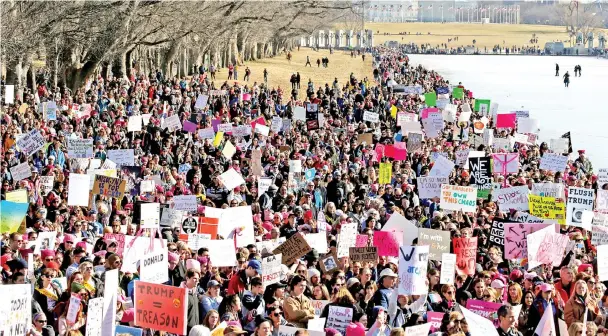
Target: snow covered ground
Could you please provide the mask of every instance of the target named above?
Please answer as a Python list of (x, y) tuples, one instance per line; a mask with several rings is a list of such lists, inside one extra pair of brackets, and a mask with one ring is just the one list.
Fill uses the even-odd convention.
[[(411, 62), (436, 70), (453, 84), (460, 82), (478, 98), (489, 99), (499, 104), (499, 113), (517, 110), (529, 110), (531, 118), (540, 119), (540, 140), (544, 141), (561, 136), (564, 132), (571, 131), (573, 150), (586, 149), (594, 165), (594, 171), (608, 166), (608, 60), (589, 57), (525, 56), (428, 55), (410, 55)], [(571, 74), (570, 88), (565, 88), (561, 76), (567, 71)], [(582, 69), (582, 77), (574, 77), (574, 67), (577, 63)], [(560, 65), (560, 77), (555, 77), (555, 63)]]

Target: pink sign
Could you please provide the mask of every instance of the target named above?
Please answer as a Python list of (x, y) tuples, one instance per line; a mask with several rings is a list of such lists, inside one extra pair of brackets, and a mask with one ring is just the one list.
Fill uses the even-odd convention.
[(251, 99), (251, 94), (247, 93), (244, 93), (243, 96), (243, 101), (250, 101)]
[(478, 300), (473, 300), (467, 300), (466, 308), (475, 313), (493, 322), (496, 327), (498, 326), (497, 310), (503, 305), (500, 303), (489, 302)]
[(437, 312), (427, 311), (427, 323), (431, 323), (430, 332), (432, 333), (440, 330), (441, 322), (445, 313)]
[(376, 157), (378, 162), (385, 156), (386, 152), (386, 146), (381, 144), (376, 144), (375, 149)]
[(385, 155), (390, 158), (392, 158), (399, 161), (400, 160), (406, 160), (407, 158), (407, 151), (406, 146), (407, 144), (403, 142), (398, 142), (394, 144), (396, 145), (389, 145), (385, 147)]
[(259, 118), (255, 120), (251, 123), (252, 129), (255, 129), (255, 125), (258, 124), (266, 126), (266, 122), (264, 118), (263, 117), (259, 117)]
[(496, 119), (496, 123), (495, 127), (498, 128), (515, 128), (516, 124), (516, 120), (517, 118), (516, 113), (507, 113), (505, 114), (497, 114)]
[(552, 224), (532, 223), (504, 223), (504, 235), (505, 233), (504, 241), (505, 259), (520, 259), (527, 258), (528, 253), (527, 250), (527, 235), (540, 230)]
[(440, 110), (437, 108), (423, 108), (421, 112), (421, 119), (425, 119), (428, 118), (428, 114), (432, 112), (437, 112)]
[(187, 120), (184, 120), (183, 125), (183, 130), (184, 130), (188, 132), (195, 133), (197, 129), (197, 124), (194, 123)]
[(369, 240), (369, 236), (365, 234), (358, 234), (356, 237), (356, 242), (355, 246), (358, 247), (367, 247), (368, 245)]
[(399, 248), (402, 244), (403, 237), (403, 233), (399, 231), (392, 232), (384, 231), (375, 231), (373, 238), (373, 246), (377, 247), (379, 257), (380, 256), (390, 256), (397, 257), (399, 252)]
[(559, 266), (563, 258), (565, 250), (569, 240), (570, 240), (568, 236), (557, 233), (552, 232), (546, 234), (544, 238), (539, 247), (537, 254), (537, 259), (540, 263), (545, 264), (551, 264), (554, 266)]

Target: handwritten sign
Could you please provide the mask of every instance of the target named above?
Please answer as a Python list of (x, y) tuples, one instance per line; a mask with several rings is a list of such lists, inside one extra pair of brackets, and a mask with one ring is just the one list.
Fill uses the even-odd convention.
[(559, 154), (550, 153), (546, 153), (541, 157), (539, 169), (552, 171), (555, 172), (563, 172), (566, 167), (567, 162), (569, 157)]
[(338, 240), (337, 251), (337, 257), (340, 258), (349, 256), (349, 249), (355, 246), (356, 242), (357, 230), (357, 224), (353, 223), (348, 224), (344, 224), (341, 226), (340, 233)]
[(477, 190), (473, 187), (472, 187), (442, 184), (441, 189), (441, 207), (444, 209), (457, 211), (461, 210), (464, 212), (475, 212), (476, 208)]
[(312, 250), (301, 233), (297, 233), (291, 237), (273, 251), (273, 254), (282, 254), (282, 263), (287, 265), (291, 265), (298, 259), (304, 255)]
[(149, 251), (140, 261), (140, 281), (158, 284), (162, 284), (168, 281), (169, 278), (168, 273), (168, 250), (167, 246), (156, 248), (152, 251)]
[(552, 264), (554, 267), (559, 266), (564, 256), (565, 250), (567, 245), (570, 240), (568, 236), (553, 232), (548, 232), (545, 236), (539, 247), (537, 254), (537, 260), (542, 264)]
[[(492, 188), (491, 161), (489, 157), (476, 157), (474, 158), (469, 158), (468, 161), (470, 169), (470, 185), (477, 187), (477, 196), (482, 198), (486, 198)], [(526, 204), (527, 206), (527, 199)]]
[(390, 163), (380, 163), (379, 179), (379, 183), (382, 184), (387, 184), (391, 182), (392, 172), (392, 164)]
[(119, 166), (135, 166), (134, 153), (134, 149), (121, 149), (119, 150), (108, 150), (108, 158), (114, 162)]
[(143, 281), (135, 281), (134, 298), (135, 316), (134, 325), (141, 327), (164, 331), (180, 335), (186, 335), (187, 299), (186, 288), (177, 287), (150, 283)]
[(423, 228), (420, 228), (418, 234), (418, 245), (425, 245), (429, 246), (429, 254), (428, 258), (431, 260), (435, 260), (440, 261), (443, 253), (449, 253), (450, 249), (450, 233), (447, 231), (436, 230)]
[(312, 301), (312, 305), (315, 311), (315, 316), (320, 316), (323, 311), (325, 307), (329, 302), (329, 300), (310, 300)]
[(454, 253), (456, 254), (457, 258), (456, 266), (456, 270), (459, 275), (474, 275), (475, 273), (476, 260), (477, 246), (477, 237), (473, 237), (471, 238), (453, 238)]
[(326, 328), (333, 328), (339, 331), (344, 334), (348, 325), (349, 325), (352, 320), (353, 316), (353, 309), (344, 307), (336, 306), (329, 306), (328, 316), (326, 324)]
[(544, 183), (533, 183), (532, 188), (532, 194), (539, 196), (547, 197), (551, 197), (564, 199), (564, 191), (565, 189), (563, 184), (546, 182)]
[(529, 204), (530, 214), (537, 217), (544, 219), (556, 219), (559, 224), (566, 224), (565, 211), (565, 204), (562, 202), (558, 202), (556, 198), (550, 197), (544, 197), (533, 195), (528, 195), (529, 199)]
[(426, 199), (431, 198), (440, 197), (441, 193), (441, 184), (449, 184), (449, 177), (429, 176), (427, 177), (421, 176), (417, 178), (417, 186), (419, 193), (419, 197), (422, 199)]
[(453, 162), (442, 156), (437, 156), (434, 161), (433, 166), (428, 176), (448, 177), (452, 171), (455, 165), (454, 162)]
[(43, 148), (46, 143), (44, 138), (37, 129), (34, 129), (19, 138), (16, 143), (18, 147), (20, 152), (21, 152), (27, 157), (29, 157), (40, 149)]
[(398, 290), (399, 295), (418, 295), (427, 294), (428, 288), (426, 281), (428, 262), (429, 246), (406, 246), (408, 245), (399, 247), (399, 292)]
[(178, 195), (174, 196), (174, 210), (193, 211), (193, 212), (197, 211), (197, 203), (196, 196), (194, 195)]
[(399, 254), (399, 247), (403, 244), (402, 240), (403, 232), (378, 231), (374, 232), (373, 244), (378, 250), (378, 256), (390, 256), (397, 257)]
[(117, 243), (117, 247), (116, 252), (119, 256), (122, 256), (124, 251), (125, 245), (125, 235), (121, 233), (117, 234), (111, 233), (105, 233), (104, 236), (104, 240), (114, 239)]
[(10, 285), (0, 286), (0, 297), (3, 298), (4, 304), (0, 305), (0, 332), (2, 330), (5, 336), (24, 336), (29, 334), (28, 332), (32, 327), (32, 320), (31, 322), (32, 312), (31, 307), (32, 303), (31, 284), (14, 284)]
[(568, 192), (566, 214), (566, 220), (568, 225), (577, 226), (583, 226), (583, 213), (585, 210), (589, 211), (593, 210), (595, 195), (594, 190), (590, 189), (574, 187), (569, 187)]
[(124, 195), (126, 186), (126, 181), (119, 178), (110, 177), (102, 175), (95, 175), (95, 180), (93, 188), (92, 193), (102, 195), (109, 197), (120, 198)]
[(93, 138), (86, 139), (68, 138), (68, 156), (71, 158), (93, 158)]
[(457, 257), (455, 254), (447, 253), (443, 253), (441, 259), (442, 264), (441, 267), (440, 284), (454, 284), (455, 270)]
[(377, 247), (371, 247), (365, 246), (367, 247), (350, 247), (349, 252), (350, 259), (352, 263), (359, 262), (363, 265), (369, 262), (376, 263), (378, 259)]
[(20, 181), (27, 178), (31, 177), (31, 169), (28, 163), (29, 162), (24, 162), (10, 168), (10, 172), (14, 181)]
[(272, 284), (279, 282), (281, 279), (281, 268), (282, 254), (277, 255), (269, 256), (262, 259), (262, 280), (265, 287)]
[(104, 300), (103, 296), (98, 298), (90, 299), (87, 306), (86, 333), (87, 336), (102, 336), (103, 311), (103, 304)]
[(516, 210), (525, 211), (529, 210), (529, 202), (528, 198), (529, 190), (527, 186), (515, 186), (513, 187), (500, 189), (492, 191), (492, 201), (497, 202), (499, 206), (501, 211), (507, 211), (512, 209)]

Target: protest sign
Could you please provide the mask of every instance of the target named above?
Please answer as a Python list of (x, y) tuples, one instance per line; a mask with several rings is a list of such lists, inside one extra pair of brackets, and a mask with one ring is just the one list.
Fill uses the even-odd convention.
[(103, 309), (104, 297), (99, 297), (90, 299), (87, 306), (86, 333), (87, 336), (102, 336)]
[(215, 133), (212, 126), (207, 128), (201, 129), (198, 130), (198, 134), (199, 138), (204, 139), (213, 139), (215, 135)]
[(527, 240), (527, 247), (528, 255), (527, 253), (528, 261), (528, 271), (540, 265), (541, 264), (538, 259), (538, 253), (540, 246), (543, 241), (545, 236), (549, 233), (554, 232), (554, 227), (550, 226), (547, 227), (532, 233), (528, 234), (526, 238)]
[(237, 265), (236, 255), (235, 252), (234, 242), (231, 238), (230, 240), (210, 240), (206, 241), (206, 246), (209, 250), (209, 259), (211, 263), (215, 266), (222, 267), (232, 267)]
[[(546, 309), (542, 316), (540, 321), (537, 326), (532, 335), (539, 335), (543, 336), (548, 335), (546, 336), (556, 335), (555, 322), (555, 318), (553, 313), (553, 309)], [(563, 335), (560, 329), (560, 336)], [(580, 335), (587, 335), (586, 331), (585, 333)], [(560, 321), (559, 317), (557, 321)], [(583, 314), (586, 316), (588, 314)]]
[(533, 195), (528, 195), (529, 201), (529, 210), (531, 215), (544, 219), (555, 219), (560, 224), (566, 224), (565, 205), (563, 202), (558, 202), (557, 198), (549, 197), (544, 197)]
[(356, 247), (365, 247), (370, 245), (370, 236), (366, 234), (358, 234), (356, 240)]
[(135, 166), (134, 153), (134, 149), (121, 149), (119, 150), (108, 150), (107, 157), (114, 162), (119, 166)]
[[(130, 327), (121, 325), (116, 325), (115, 328), (115, 335), (113, 336), (143, 336), (143, 329), (134, 327)], [(88, 332), (87, 335), (88, 336)]]
[(40, 176), (40, 191), (42, 196), (46, 196), (53, 189), (54, 185), (54, 181), (55, 177), (53, 176)]
[(602, 189), (605, 184), (608, 184), (608, 168), (599, 168), (597, 176), (598, 178), (597, 183), (598, 181), (598, 186)]
[(568, 236), (553, 232), (547, 232), (544, 237), (539, 246), (537, 254), (537, 261), (542, 264), (551, 264), (555, 267), (559, 266), (564, 256), (565, 250), (567, 245), (570, 240)]
[(176, 210), (191, 211), (196, 212), (197, 210), (197, 203), (196, 196), (194, 195), (178, 195), (174, 196), (174, 209)]
[(566, 207), (566, 221), (568, 225), (577, 226), (582, 226), (583, 220), (583, 213), (585, 210), (592, 211), (594, 204), (595, 194), (593, 189), (580, 188), (576, 187), (569, 187), (568, 192)]
[(152, 251), (147, 252), (140, 261), (140, 281), (158, 284), (163, 284), (169, 280), (168, 269), (169, 266), (168, 261), (168, 250), (167, 246), (156, 248)]
[[(94, 194), (103, 195), (108, 197), (112, 197), (117, 198), (119, 202), (125, 192), (126, 185), (126, 181), (122, 179), (118, 178), (110, 177), (102, 175), (95, 175), (95, 181), (93, 187), (92, 193)], [(73, 174), (70, 174), (70, 180), (71, 178)], [(88, 201), (88, 194), (87, 196), (87, 203)]]
[(19, 150), (21, 152), (27, 157), (31, 156), (32, 154), (36, 152), (40, 149), (43, 148), (46, 143), (44, 138), (37, 129), (34, 129), (19, 138), (16, 143)]
[(429, 332), (431, 327), (431, 323), (425, 323), (420, 325), (410, 326), (405, 328), (405, 335), (410, 336), (425, 336), (429, 335)]
[(222, 150), (222, 153), (224, 157), (228, 160), (231, 160), (233, 156), (236, 152), (236, 148), (235, 147), (232, 143), (231, 141), (226, 141)]
[(188, 235), (187, 233), (187, 238), (188, 246), (194, 251), (198, 251), (201, 247), (206, 247), (208, 239), (209, 240), (211, 240), (211, 235), (206, 233), (190, 233)]
[(182, 211), (166, 207), (162, 207), (161, 210), (160, 227), (168, 227), (172, 228), (177, 227), (182, 223), (183, 213)]
[(608, 210), (608, 190), (601, 190), (601, 189), (597, 191), (596, 206), (596, 210), (600, 211), (604, 211)]
[(382, 229), (382, 231), (386, 231), (399, 232), (400, 238), (402, 243), (410, 245), (413, 244), (413, 240), (418, 237), (418, 228), (416, 224), (415, 220), (409, 220), (399, 213), (395, 212), (390, 217)]
[(18, 203), (9, 201), (1, 200), (0, 205), (2, 211), (0, 211), (0, 232), (5, 233), (10, 233), (17, 232), (23, 223), (25, 228), (25, 224), (24, 220), (27, 213), (29, 207), (29, 203)]
[(24, 336), (29, 335), (29, 330), (32, 329), (32, 301), (31, 284), (13, 284), (9, 285), (0, 286), (0, 297), (2, 297), (4, 303), (0, 307), (0, 331), (2, 331), (4, 336)]
[(440, 261), (443, 253), (449, 253), (450, 249), (450, 233), (447, 231), (436, 230), (423, 228), (420, 228), (419, 231), (418, 241), (418, 245), (421, 246), (425, 245), (429, 246), (429, 254), (428, 259)]
[(138, 132), (142, 130), (143, 119), (141, 115), (137, 115), (133, 116), (129, 116), (128, 123), (127, 128), (128, 132)]
[(373, 245), (378, 248), (378, 256), (388, 256), (397, 257), (399, 252), (399, 248), (403, 243), (403, 233), (394, 231), (374, 231)]
[(117, 246), (116, 253), (120, 256), (122, 256), (124, 251), (125, 245), (125, 235), (121, 233), (116, 234), (112, 233), (105, 233), (103, 237), (106, 241), (111, 239), (116, 241), (117, 242)]
[(320, 316), (323, 311), (325, 307), (329, 302), (329, 300), (310, 300), (312, 301), (312, 305), (315, 311), (315, 316)]
[(255, 133), (258, 133), (264, 136), (268, 136), (270, 131), (270, 129), (268, 126), (260, 124), (256, 124), (254, 130)]
[(453, 238), (453, 248), (454, 252), (457, 256), (456, 267), (457, 274), (462, 275), (474, 275), (475, 273), (476, 258), (477, 248), (477, 237), (473, 237), (471, 238)]
[(12, 177), (14, 181), (20, 181), (27, 178), (31, 177), (31, 169), (28, 163), (29, 162), (24, 162), (10, 168), (10, 172)]
[(456, 157), (455, 161), (456, 165), (459, 165), (460, 167), (464, 167), (466, 162), (467, 163), (468, 163), (467, 160), (469, 153), (470, 149), (466, 148), (468, 149), (462, 150), (457, 150), (455, 153), (455, 157)]
[(178, 115), (176, 114), (164, 119), (163, 125), (169, 132), (173, 132), (182, 129), (182, 124)]
[(329, 306), (328, 317), (327, 316), (326, 328), (333, 328), (339, 331), (343, 334), (345, 333), (347, 327), (352, 320), (353, 316), (353, 309), (351, 308), (336, 306)]
[(407, 245), (399, 247), (399, 288), (398, 295), (420, 295), (428, 293), (428, 287), (426, 284), (426, 277), (428, 265), (429, 246), (409, 246)]
[(387, 184), (391, 182), (392, 174), (392, 164), (387, 162), (388, 163), (380, 163), (379, 179), (379, 183), (382, 184)]
[(343, 224), (340, 230), (340, 233), (338, 238), (337, 253), (337, 257), (340, 258), (344, 257), (348, 257), (350, 247), (355, 247), (357, 232), (358, 232), (356, 223), (350, 223), (348, 224)]
[(517, 173), (519, 170), (519, 153), (496, 153), (492, 154), (493, 162), (493, 173), (505, 175), (509, 173)]
[(86, 139), (68, 138), (68, 156), (71, 158), (93, 158), (93, 138)]
[(302, 164), (301, 160), (289, 160), (289, 172), (292, 173), (301, 173), (302, 171)]
[(516, 186), (512, 187), (495, 190), (492, 193), (492, 201), (497, 202), (499, 206), (501, 211), (507, 211), (512, 209), (516, 210), (525, 211), (529, 210), (529, 200), (528, 198), (529, 190), (527, 186)]
[(89, 206), (89, 187), (90, 179), (89, 175), (72, 173), (69, 175), (68, 194), (68, 206)]
[(504, 236), (505, 256), (506, 259), (519, 259), (526, 258), (528, 254), (528, 242), (527, 237), (529, 234), (545, 228), (552, 224), (529, 223), (525, 224), (519, 223), (504, 223), (504, 228), (505, 238)]
[(470, 169), (470, 185), (477, 187), (477, 197), (486, 199), (492, 187), (491, 161), (489, 157), (477, 157), (475, 158), (468, 158), (468, 161)]
[(102, 336), (114, 336), (114, 332), (116, 324), (116, 311), (118, 287), (118, 269), (106, 271), (105, 275), (107, 278), (105, 279), (103, 297), (103, 309)]
[(15, 92), (15, 85), (5, 85), (4, 100), (5, 104), (7, 105), (14, 104)]
[(499, 113), (501, 114), (497, 114), (495, 128), (510, 128), (514, 129), (516, 124), (516, 121), (517, 117), (515, 113)]
[[(276, 336), (295, 336), (296, 332), (303, 329), (300, 328), (287, 326), (288, 325), (280, 325), (278, 331), (278, 335)], [(306, 330), (309, 335), (310, 336), (325, 336), (325, 332), (323, 331), (318, 331), (312, 330), (309, 325), (308, 331)], [(212, 336), (216, 336), (213, 334), (212, 332)]]
[(441, 324), (441, 322), (445, 313), (439, 312), (428, 311), (427, 314), (427, 319), (429, 324), (430, 322), (431, 326), (429, 332), (433, 333), (440, 330)]
[(596, 246), (603, 245), (607, 245), (608, 243), (608, 227), (604, 226), (592, 225), (592, 238), (591, 243)]
[(448, 253), (443, 253), (441, 257), (441, 267), (440, 284), (454, 284), (455, 270), (457, 259), (456, 254)]
[(232, 168), (229, 169), (229, 170), (221, 174), (218, 178), (226, 188), (230, 191), (237, 187), (238, 186), (245, 183), (245, 182), (241, 174), (240, 174)]
[(55, 231), (49, 232), (44, 232), (42, 231), (38, 233), (37, 241), (36, 239), (34, 253), (36, 255), (40, 255), (41, 250), (44, 250), (49, 249), (53, 250), (55, 249), (56, 237), (57, 233)]
[(187, 234), (195, 233), (197, 230), (197, 219), (190, 216), (187, 217), (182, 220), (182, 232), (186, 233)]
[(568, 157), (561, 154), (548, 153), (544, 153), (544, 154), (541, 158), (540, 162), (539, 169), (552, 171), (555, 172), (563, 172), (567, 165)]
[(435, 160), (432, 168), (428, 176), (448, 177), (452, 171), (455, 165), (454, 162), (453, 162), (442, 156), (437, 156)]
[(608, 281), (608, 245), (600, 245), (602, 246), (597, 246), (597, 261), (598, 275), (599, 281)]
[(76, 294), (72, 294), (70, 297), (69, 302), (69, 307), (65, 316), (66, 320), (69, 324), (74, 324), (78, 318), (78, 314), (81, 307), (81, 300)]
[(504, 223), (501, 221), (495, 219), (492, 223), (491, 231), (490, 232), (489, 241), (491, 245), (496, 246), (500, 248), (500, 250), (503, 250), (504, 244)]
[(360, 262), (362, 265), (368, 262), (376, 263), (378, 256), (377, 247), (371, 247), (365, 246), (367, 247), (351, 247), (349, 250), (349, 254), (351, 263)]
[(186, 288), (177, 287), (151, 283), (143, 281), (135, 281), (134, 295), (135, 317), (134, 324), (140, 327), (163, 331), (180, 335), (186, 335), (187, 308), (188, 306)]
[(327, 234), (324, 232), (320, 232), (318, 233), (309, 233), (305, 235), (304, 236), (304, 237), (311, 248), (316, 250), (319, 253), (323, 254), (328, 252), (327, 239)]
[(328, 254), (326, 255), (321, 260), (320, 258), (319, 264), (322, 272), (325, 274), (331, 273), (338, 268), (339, 264), (339, 260), (335, 254)]
[(498, 320), (496, 316), (496, 311), (503, 305), (500, 303), (483, 301), (481, 300), (469, 299), (471, 300), (467, 300), (466, 309), (467, 309), (476, 314), (487, 319), (493, 323), (496, 328), (498, 325)]
[[(439, 137), (441, 133), (441, 129), (437, 128), (436, 126), (430, 118), (421, 120), (424, 128), (424, 132), (428, 138), (435, 138)], [(421, 130), (419, 126), (419, 122), (407, 122), (402, 125), (402, 130), (410, 130), (404, 133), (407, 135), (410, 131), (418, 133), (421, 133)]]
[(363, 118), (364, 121), (373, 122), (379, 122), (379, 114), (374, 112), (368, 111), (364, 111)]
[(564, 198), (564, 185), (557, 183), (546, 182), (542, 183), (533, 183), (532, 188), (532, 194), (545, 197)]
[(28, 193), (26, 189), (20, 189), (12, 191), (6, 193), (6, 201), (18, 203), (28, 203)]
[(297, 233), (291, 237), (286, 241), (275, 249), (272, 253), (276, 255), (277, 254), (282, 253), (282, 263), (286, 265), (291, 265), (299, 258), (311, 251), (311, 247), (310, 247), (301, 233)]
[(207, 104), (209, 96), (201, 94), (201, 95), (198, 96), (194, 107), (197, 109), (203, 109)]
[(261, 263), (262, 265), (262, 272), (261, 277), (263, 282), (263, 286), (266, 287), (269, 285), (279, 282), (281, 279), (281, 268), (282, 254), (277, 254), (279, 255), (274, 255), (263, 258)]
[(441, 184), (449, 184), (449, 177), (428, 176), (428, 177), (421, 176), (417, 178), (417, 187), (419, 194), (420, 199), (425, 199), (437, 197), (440, 197), (441, 193)]
[(422, 149), (422, 141), (424, 140), (423, 135), (422, 133), (411, 132), (408, 134), (407, 141), (407, 151), (410, 152), (414, 152)]
[(476, 207), (477, 191), (474, 187), (460, 186), (444, 184), (441, 187), (441, 206), (443, 209), (456, 211), (460, 210), (464, 212), (475, 212)]
[[(461, 306), (460, 309), (469, 327), (469, 331), (472, 336), (499, 336), (496, 327), (490, 320), (483, 317), (471, 311), (466, 308)], [(541, 334), (544, 335), (550, 335), (548, 334)]]

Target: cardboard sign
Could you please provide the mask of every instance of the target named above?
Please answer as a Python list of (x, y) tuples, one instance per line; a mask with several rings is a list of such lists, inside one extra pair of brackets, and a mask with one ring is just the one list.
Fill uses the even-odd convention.
[(566, 221), (568, 225), (577, 226), (582, 226), (583, 222), (583, 213), (585, 210), (589, 211), (593, 210), (595, 195), (594, 190), (590, 189), (574, 187), (569, 187), (568, 192), (566, 214)]
[(443, 209), (456, 211), (461, 210), (464, 212), (475, 212), (476, 208), (477, 190), (473, 187), (460, 186), (443, 184), (441, 187), (441, 206)]
[(312, 250), (301, 233), (297, 233), (275, 249), (272, 254), (282, 254), (282, 263), (286, 265), (291, 265), (298, 259)]
[(329, 254), (331, 255), (327, 255), (323, 258), (319, 262), (321, 270), (324, 273), (331, 273), (336, 269), (337, 269), (339, 265), (339, 261), (337, 257), (333, 254)]
[(454, 253), (456, 254), (457, 258), (456, 266), (456, 270), (459, 275), (474, 275), (475, 273), (476, 260), (477, 246), (477, 237), (473, 237), (471, 238), (453, 238)]
[(281, 268), (282, 254), (277, 255), (269, 256), (262, 259), (262, 273), (261, 277), (263, 282), (263, 286), (265, 287), (272, 284), (277, 283), (281, 280)]
[(563, 172), (567, 166), (568, 157), (561, 154), (545, 153), (541, 158), (540, 162), (539, 169), (552, 171), (555, 172)]
[(417, 186), (419, 193), (420, 199), (427, 199), (431, 198), (440, 197), (441, 193), (441, 184), (449, 184), (449, 177), (428, 176), (428, 177), (421, 176), (417, 178)]
[(422, 142), (424, 139), (424, 137), (422, 133), (411, 132), (408, 134), (407, 141), (407, 151), (409, 152), (413, 152), (418, 151), (422, 149)]
[(34, 129), (19, 138), (16, 143), (19, 150), (21, 152), (27, 157), (31, 156), (33, 154), (45, 146), (46, 142), (44, 138), (37, 129)]
[(24, 162), (10, 168), (10, 172), (14, 181), (20, 181), (27, 178), (31, 177), (31, 169), (28, 163), (29, 162)]
[(134, 298), (135, 317), (134, 324), (140, 327), (164, 331), (180, 335), (186, 335), (187, 308), (188, 306), (186, 288), (176, 287), (150, 283), (143, 281), (135, 281)]
[(429, 246), (410, 246), (406, 245), (399, 248), (399, 295), (420, 295), (427, 294), (428, 290), (427, 279), (428, 258), (429, 252)]
[(374, 235), (373, 244), (377, 248), (379, 256), (388, 256), (397, 257), (399, 253), (399, 246), (403, 245), (402, 237), (402, 233), (400, 232), (378, 231), (374, 231)]
[(529, 201), (529, 209), (531, 215), (544, 219), (555, 219), (560, 224), (566, 224), (565, 205), (563, 202), (558, 202), (557, 198), (549, 197), (544, 197), (533, 195), (528, 195)]
[(450, 252), (450, 235), (449, 231), (445, 231), (422, 228), (419, 229), (418, 244), (420, 246), (429, 246), (429, 254), (428, 259), (440, 261), (442, 257), (442, 254)]
[[(126, 181), (119, 178), (110, 177), (102, 175), (95, 175), (95, 181), (93, 187), (92, 193), (116, 198), (120, 200), (123, 196), (125, 192), (126, 185)], [(70, 179), (72, 175), (71, 173)]]
[(512, 209), (522, 211), (529, 211), (529, 200), (528, 198), (529, 190), (527, 186), (515, 186), (513, 187), (500, 189), (492, 191), (492, 201), (497, 202), (499, 206), (501, 211), (507, 211)]
[(349, 325), (352, 320), (353, 316), (353, 309), (351, 308), (336, 306), (329, 306), (328, 317), (326, 323), (326, 328), (333, 328), (339, 331), (344, 334), (348, 325)]
[(369, 262), (376, 263), (378, 259), (378, 254), (377, 247), (370, 247), (368, 246), (364, 247), (350, 247), (349, 252), (351, 263), (359, 262), (363, 265)]

